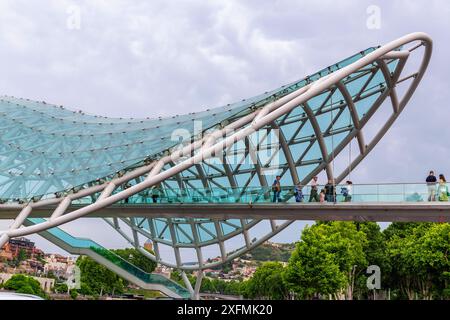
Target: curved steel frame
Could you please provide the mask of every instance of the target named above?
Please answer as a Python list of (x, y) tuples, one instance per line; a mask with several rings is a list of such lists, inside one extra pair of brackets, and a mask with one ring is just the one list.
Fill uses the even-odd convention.
[[(328, 178), (335, 178), (331, 164), (334, 159), (349, 143), (352, 139), (357, 138), (360, 153), (340, 175), (334, 180), (338, 183), (343, 180), (351, 169), (358, 165), (380, 140), (403, 110), (413, 94), (422, 78), (430, 60), (432, 49), (432, 39), (424, 33), (412, 33), (382, 46), (351, 64), (303, 87), (244, 116), (220, 128), (180, 149), (167, 152), (165, 156), (158, 160), (138, 168), (112, 180), (62, 197), (21, 204), (17, 203), (0, 205), (0, 209), (14, 209), (21, 210), (9, 230), (4, 231), (0, 238), (0, 247), (11, 238), (41, 232), (85, 216), (99, 209), (109, 206), (173, 177), (177, 177), (182, 172), (212, 157), (219, 157), (226, 150), (238, 142), (244, 140), (247, 146), (248, 152), (252, 152), (248, 137), (253, 133), (267, 126), (277, 129), (276, 119), (288, 115), (295, 107), (302, 106), (313, 127), (322, 155), (321, 163), (300, 182), (296, 169), (297, 165), (289, 149), (290, 142), (284, 136), (280, 136), (280, 144), (287, 161), (287, 168), (283, 169), (283, 175), (288, 169), (294, 182), (308, 183), (314, 175), (326, 168)], [(120, 227), (118, 218), (105, 219), (111, 226), (148, 257), (163, 264), (186, 270), (203, 269), (222, 264), (233, 259), (264, 242), (288, 226), (293, 221), (286, 221), (279, 225), (275, 221), (271, 221), (271, 231), (253, 243), (249, 240), (248, 230), (260, 221), (242, 221), (242, 228), (225, 236), (221, 232), (217, 220), (215, 222), (218, 238), (210, 242), (219, 244), (222, 257), (221, 261), (213, 263), (203, 263), (201, 247), (211, 243), (199, 241), (195, 226), (196, 220), (185, 220), (192, 226), (193, 242), (189, 246), (197, 251), (198, 263), (193, 265), (184, 265), (180, 258), (179, 245), (167, 242), (175, 248), (176, 265), (161, 260), (156, 243), (163, 243), (162, 239), (158, 239), (155, 232), (145, 233), (134, 218), (121, 219), (132, 229), (132, 237), (128, 236)], [(325, 133), (321, 131), (316, 119), (318, 115), (307, 104), (308, 100), (326, 91), (330, 90), (331, 96), (335, 90), (339, 90), (345, 101), (345, 105), (350, 113), (354, 127), (338, 146), (329, 152), (324, 141), (324, 134), (330, 134), (332, 123)], [(353, 98), (342, 82), (351, 74), (373, 63), (377, 63), (382, 71), (387, 87), (374, 103), (367, 115), (359, 120)], [(393, 114), (368, 145), (364, 140), (363, 129), (367, 122), (389, 95), (393, 108)], [(50, 219), (37, 225), (20, 227), (35, 208), (49, 205), (56, 206)], [(423, 45), (425, 49), (421, 64), (417, 72), (400, 79), (403, 68), (411, 52)], [(239, 233), (244, 233), (245, 247), (227, 256), (223, 242)], [(101, 193), (94, 203), (71, 212), (65, 213), (73, 201), (91, 195)], [(138, 233), (155, 240), (155, 256), (145, 251), (139, 242)], [(401, 100), (397, 98), (396, 84), (412, 78), (412, 82)], [(230, 168), (223, 158), (224, 170), (232, 186), (236, 185)], [(112, 194), (121, 185), (133, 179), (139, 182), (129, 188)], [(398, 59), (399, 63), (392, 75), (389, 71), (386, 61)], [(262, 186), (268, 184), (261, 175), (257, 165), (254, 165)], [(417, 41), (421, 43), (405, 50), (397, 48)], [(170, 232), (174, 232), (173, 224), (168, 218), (168, 225)], [(208, 179), (199, 171), (203, 183)], [(228, 136), (224, 136), (231, 131), (235, 132)]]

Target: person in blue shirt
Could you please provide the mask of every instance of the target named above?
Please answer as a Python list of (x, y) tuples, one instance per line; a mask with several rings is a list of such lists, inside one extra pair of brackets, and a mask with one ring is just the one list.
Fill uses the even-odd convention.
[(281, 181), (281, 176), (276, 176), (276, 178), (273, 183), (272, 186), (272, 190), (274, 194), (273, 198), (273, 202), (281, 202), (281, 186), (280, 179)]
[(303, 202), (304, 196), (303, 191), (302, 193), (302, 189), (303, 187), (299, 184), (295, 185), (294, 194), (296, 202), (300, 203)]

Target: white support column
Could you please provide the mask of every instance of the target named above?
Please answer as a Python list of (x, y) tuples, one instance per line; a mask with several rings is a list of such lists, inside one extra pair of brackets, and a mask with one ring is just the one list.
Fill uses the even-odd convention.
[(270, 220), (270, 224), (271, 226), (272, 232), (275, 232), (277, 229), (277, 225), (275, 221), (274, 220)]
[(161, 260), (158, 242), (153, 239), (157, 238), (157, 236), (156, 231), (154, 225), (153, 219), (147, 218), (148, 221), (150, 232), (152, 236), (153, 246), (156, 260), (159, 261)]
[(289, 170), (293, 180), (294, 184), (298, 184), (300, 182), (297, 170), (295, 165), (295, 161), (289, 148), (289, 145), (281, 128), (277, 125), (275, 121), (271, 124), (273, 129), (278, 130), (278, 138), (280, 143), (281, 149), (282, 149), (289, 167)]
[(189, 292), (190, 292), (192, 298), (193, 296), (194, 298), (194, 289), (193, 289), (191, 284), (185, 272), (186, 271), (181, 271), (181, 276), (186, 287)]
[(191, 227), (191, 231), (193, 235), (193, 239), (197, 256), (197, 258), (199, 265), (199, 269), (201, 269), (202, 268), (204, 263), (203, 259), (203, 255), (201, 250), (200, 243), (201, 243), (198, 232), (197, 231), (196, 225), (193, 219), (191, 218), (189, 218), (189, 223)]
[(197, 274), (197, 278), (194, 290), (194, 293), (192, 299), (195, 300), (200, 300), (200, 293), (201, 285), (203, 278), (203, 271), (199, 270), (198, 270)]
[(177, 243), (177, 239), (175, 227), (173, 221), (172, 223), (172, 218), (167, 218), (167, 222), (169, 230), (171, 236), (172, 246), (174, 250), (176, 262), (177, 267), (180, 268), (182, 265), (182, 263), (180, 251), (179, 247)]
[(147, 180), (153, 177), (159, 173), (160, 173), (163, 168), (165, 164), (165, 161), (163, 160), (159, 160), (150, 172), (145, 180)]
[(222, 261), (225, 261), (227, 257), (225, 245), (223, 239), (223, 232), (222, 232), (220, 224), (218, 220), (214, 220), (214, 223), (218, 241), (219, 246), (221, 255)]
[(357, 131), (356, 137), (357, 137), (358, 144), (360, 151), (361, 154), (365, 152), (366, 147), (363, 134), (361, 130), (361, 127), (356, 108), (353, 102), (353, 100), (349, 92), (345, 86), (340, 80), (336, 85), (339, 90), (344, 98), (355, 128)]
[(112, 182), (110, 182), (103, 191), (97, 200), (97, 202), (102, 200), (110, 196), (115, 189), (116, 188), (116, 184)]
[(131, 229), (133, 237), (134, 245), (136, 248), (140, 247), (139, 236), (138, 238), (138, 233), (135, 228), (136, 228), (136, 224), (135, 219), (134, 217), (129, 217), (130, 221)]
[(244, 238), (246, 247), (249, 248), (251, 245), (251, 240), (249, 235), (248, 230), (246, 227), (245, 219), (240, 219), (240, 220), (242, 227), (242, 231)]
[(53, 213), (50, 218), (50, 220), (54, 219), (64, 214), (64, 213), (68, 208), (70, 205), (72, 201), (73, 200), (69, 197), (66, 197), (57, 207)]
[(314, 113), (310, 107), (307, 102), (302, 104), (304, 110), (308, 117), (315, 134), (321, 153), (322, 157), (322, 161), (326, 164), (325, 169), (326, 167), (327, 177), (329, 179), (333, 179), (334, 175), (332, 167), (330, 164), (328, 152), (323, 135), (316, 117)]
[(0, 237), (0, 249), (9, 241), (9, 237), (6, 232), (5, 230), (5, 234), (4, 232)]

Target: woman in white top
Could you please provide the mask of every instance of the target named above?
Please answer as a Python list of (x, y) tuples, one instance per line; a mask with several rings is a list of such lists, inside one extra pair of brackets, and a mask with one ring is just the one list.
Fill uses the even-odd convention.
[(352, 181), (348, 181), (350, 180), (346, 181), (346, 185), (347, 186), (343, 187), (342, 193), (344, 197), (344, 201), (347, 202), (351, 202), (352, 198)]

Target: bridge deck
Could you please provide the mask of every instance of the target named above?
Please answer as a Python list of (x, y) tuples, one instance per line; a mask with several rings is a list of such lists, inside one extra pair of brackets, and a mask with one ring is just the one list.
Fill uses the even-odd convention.
[[(450, 222), (450, 202), (427, 202), (383, 203), (379, 202), (373, 203), (351, 203), (339, 202), (337, 203), (270, 203), (248, 204), (241, 203), (231, 204), (144, 204), (114, 205), (97, 211), (87, 217), (165, 217), (180, 218), (184, 217), (222, 219), (238, 219), (242, 218), (253, 219), (305, 220), (340, 220), (363, 221), (395, 222), (399, 221), (410, 222), (422, 221), (437, 222)], [(55, 207), (49, 207), (35, 208), (31, 216), (46, 218), (52, 213)], [(17, 209), (8, 210), (4, 206), (0, 212), (0, 219), (11, 219), (16, 217)], [(82, 207), (81, 205), (75, 205), (70, 207), (69, 211)]]

